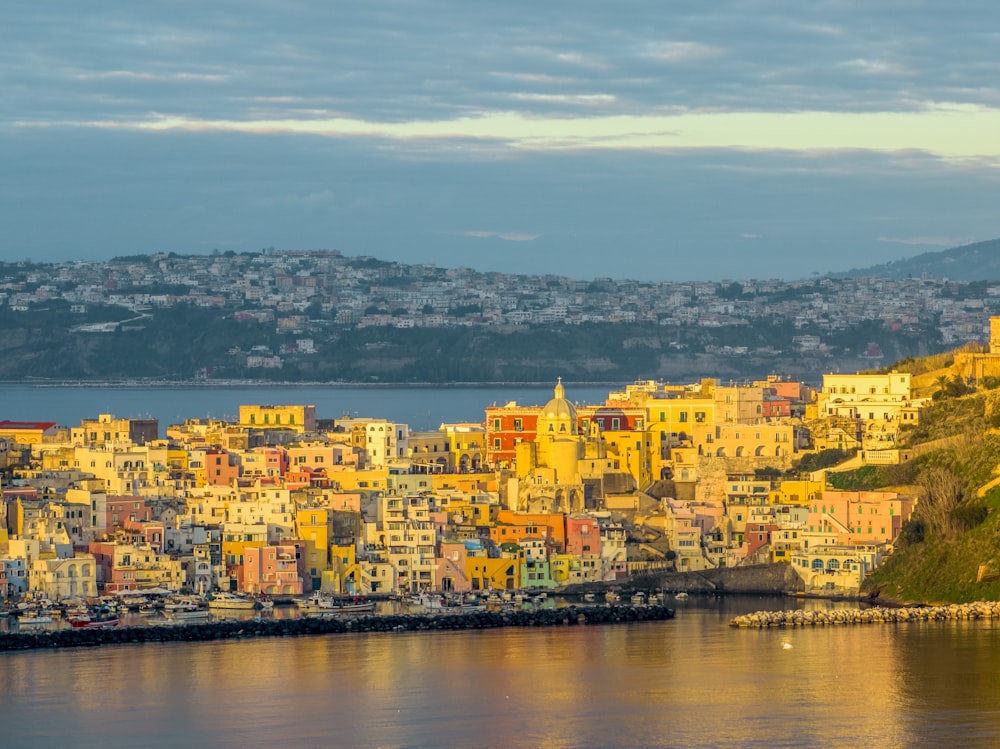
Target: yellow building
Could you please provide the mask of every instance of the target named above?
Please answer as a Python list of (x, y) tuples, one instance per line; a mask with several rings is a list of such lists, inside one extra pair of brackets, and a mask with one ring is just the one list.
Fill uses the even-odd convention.
[(795, 480), (781, 481), (776, 489), (769, 492), (768, 501), (773, 504), (803, 505), (807, 506), (812, 502), (821, 498), (825, 487), (825, 481)]
[(316, 430), (316, 414), (314, 405), (240, 405), (239, 410), (239, 426), (244, 429), (283, 429), (298, 432), (312, 432)]
[(501, 558), (491, 558), (476, 556), (468, 556), (466, 562), (466, 577), (474, 590), (515, 590), (523, 587), (520, 578), (521, 561), (513, 555)]
[(629, 473), (635, 480), (638, 487), (646, 487), (652, 479), (653, 454), (659, 454), (659, 443), (654, 441), (654, 436), (652, 430), (629, 430), (607, 431), (600, 432), (607, 447), (607, 456), (610, 460), (612, 469)]
[(267, 545), (267, 526), (260, 524), (234, 523), (221, 523), (222, 539), (221, 545), (223, 562), (226, 566), (233, 567), (242, 565), (244, 560), (244, 550), (248, 547), (262, 547)]
[(914, 408), (911, 386), (911, 374), (896, 371), (885, 374), (870, 373), (848, 374), (824, 374), (823, 387), (817, 398), (817, 413), (819, 417), (837, 416), (875, 421), (902, 421), (902, 413), (905, 409), (912, 423), (918, 416)]
[(330, 540), (330, 519), (328, 510), (320, 507), (298, 508), (296, 515), (297, 536), (304, 542), (304, 565), (306, 573), (313, 578), (313, 587), (319, 587), (322, 572), (330, 568), (329, 558)]
[(99, 414), (98, 419), (82, 419), (79, 427), (72, 429), (72, 439), (75, 444), (92, 445), (125, 444), (142, 444), (158, 439), (158, 421), (154, 419), (120, 419), (111, 414)]

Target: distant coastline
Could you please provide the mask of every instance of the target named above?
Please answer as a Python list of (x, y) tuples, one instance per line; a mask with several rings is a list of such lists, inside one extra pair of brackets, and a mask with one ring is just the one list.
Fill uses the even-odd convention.
[[(536, 388), (552, 387), (553, 381), (482, 381), (414, 382), (404, 381), (396, 382), (382, 381), (378, 382), (322, 381), (290, 381), (235, 379), (206, 380), (202, 379), (180, 380), (137, 380), (133, 379), (123, 380), (110, 379), (104, 380), (45, 380), (38, 378), (27, 378), (16, 380), (0, 380), (0, 386), (25, 386), (43, 388), (98, 388), (117, 387), (140, 388), (187, 388), (196, 387), (213, 388), (243, 387), (262, 388), (314, 388), (318, 387), (387, 389), (392, 388), (440, 388), (444, 387), (469, 388), (493, 388), (500, 387)], [(566, 387), (599, 387), (620, 388), (629, 383), (621, 381), (596, 381), (563, 379)]]

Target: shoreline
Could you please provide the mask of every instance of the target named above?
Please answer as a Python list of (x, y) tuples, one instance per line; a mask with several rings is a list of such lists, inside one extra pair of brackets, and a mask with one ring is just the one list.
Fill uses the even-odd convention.
[(290, 619), (258, 619), (145, 626), (0, 633), (0, 653), (72, 647), (99, 647), (103, 645), (202, 641), (358, 633), (477, 630), (517, 627), (583, 626), (671, 620), (676, 612), (664, 606), (615, 605), (611, 606), (568, 606), (560, 608), (510, 612), (480, 612), (426, 615), (385, 615), (354, 617), (309, 617)]

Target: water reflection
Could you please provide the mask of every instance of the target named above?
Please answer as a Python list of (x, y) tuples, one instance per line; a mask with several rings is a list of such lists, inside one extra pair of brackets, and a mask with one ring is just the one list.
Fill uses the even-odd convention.
[[(825, 747), (862, 746), (905, 747), (939, 743), (989, 746), (1000, 744), (1000, 692), (992, 683), (1000, 663), (999, 626), (989, 622), (870, 625), (799, 629), (732, 629), (727, 624), (734, 614), (768, 607), (758, 599), (686, 602), (674, 621), (610, 626), (325, 636), (14, 653), (0, 657), (5, 676), (0, 687), (0, 718), (7, 727), (4, 745), (56, 746), (71, 736), (74, 749), (101, 746), (287, 746), (428, 747), (451, 746), (572, 748), (612, 746)], [(788, 608), (787, 599), (771, 603)]]

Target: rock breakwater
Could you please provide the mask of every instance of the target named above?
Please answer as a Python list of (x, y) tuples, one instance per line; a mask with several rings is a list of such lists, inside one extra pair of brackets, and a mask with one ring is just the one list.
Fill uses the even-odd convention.
[(588, 607), (570, 606), (562, 608), (501, 612), (484, 612), (432, 615), (387, 615), (356, 617), (308, 617), (289, 619), (224, 620), (216, 622), (161, 626), (125, 627), (102, 629), (68, 629), (32, 632), (13, 632), (0, 634), (0, 651), (160, 642), (174, 642), (375, 632), (400, 632), (430, 630), (490, 629), (504, 627), (534, 627), (592, 625), (664, 620), (674, 618), (674, 610), (661, 606), (600, 606)]
[(815, 626), (933, 621), (949, 621), (987, 619), (1000, 619), (1000, 602), (978, 602), (937, 606), (915, 606), (895, 608), (879, 607), (852, 609), (838, 609), (825, 611), (811, 610), (762, 611), (736, 616), (730, 622), (730, 626), (744, 628)]

